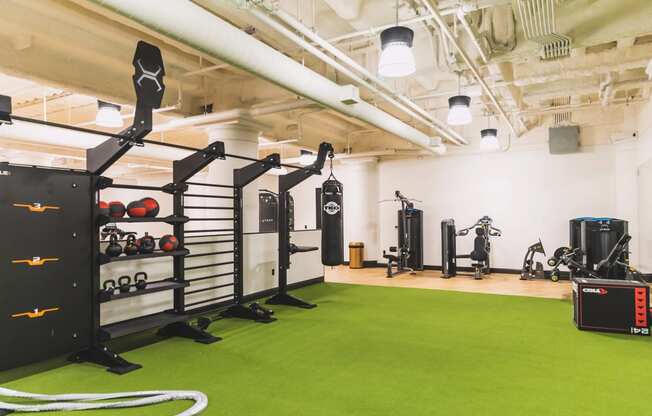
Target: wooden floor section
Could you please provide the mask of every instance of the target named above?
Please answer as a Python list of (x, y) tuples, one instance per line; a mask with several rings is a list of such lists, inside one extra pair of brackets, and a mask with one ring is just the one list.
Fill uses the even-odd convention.
[(553, 282), (548, 280), (520, 280), (519, 275), (511, 274), (493, 274), (485, 276), (483, 280), (476, 280), (470, 275), (464, 274), (448, 279), (442, 279), (440, 271), (421, 271), (414, 275), (404, 274), (391, 278), (385, 278), (385, 269), (380, 267), (359, 269), (350, 269), (346, 265), (336, 267), (326, 267), (325, 280), (329, 282), (394, 287), (398, 287), (445, 290), (467, 292), (562, 299), (570, 299), (571, 291), (570, 281)]

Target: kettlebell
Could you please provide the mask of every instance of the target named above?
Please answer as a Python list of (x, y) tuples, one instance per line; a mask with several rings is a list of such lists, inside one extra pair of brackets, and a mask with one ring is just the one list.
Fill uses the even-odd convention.
[(137, 272), (134, 276), (135, 285), (137, 289), (138, 290), (142, 290), (146, 289), (147, 285), (147, 281), (148, 277), (146, 273), (144, 272)]
[(116, 234), (112, 234), (110, 237), (110, 242), (108, 246), (106, 248), (106, 254), (111, 257), (117, 257), (121, 255), (122, 253), (122, 247), (118, 242), (118, 238)]
[(128, 276), (123, 276), (119, 277), (118, 282), (119, 289), (121, 293), (125, 293), (129, 292), (131, 284), (131, 278)]
[(131, 234), (127, 236), (126, 246), (125, 244), (124, 253), (127, 255), (134, 255), (138, 254), (139, 250), (136, 244), (136, 237), (132, 234)]
[(116, 282), (112, 279), (108, 279), (103, 282), (103, 291), (110, 295), (113, 295), (115, 291), (116, 286)]
[(138, 239), (136, 243), (138, 247), (141, 254), (146, 254), (153, 253), (155, 249), (156, 245), (154, 238), (152, 237), (146, 232), (144, 236)]

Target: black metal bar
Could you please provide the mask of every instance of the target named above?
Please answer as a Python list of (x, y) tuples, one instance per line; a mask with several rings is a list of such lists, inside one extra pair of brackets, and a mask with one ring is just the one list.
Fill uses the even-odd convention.
[(132, 138), (130, 136), (119, 134), (121, 133), (114, 133), (80, 127), (58, 123), (16, 115), (12, 113), (11, 117), (12, 119), (34, 124), (38, 124), (47, 126), (60, 128), (75, 131), (108, 137), (116, 138), (120, 139), (129, 140)]
[(235, 241), (233, 240), (225, 240), (223, 241), (216, 241), (198, 242), (186, 243), (185, 246), (200, 245), (214, 244), (225, 243), (231, 243)]
[(232, 250), (228, 250), (226, 251), (220, 251), (204, 253), (187, 255), (186, 258), (192, 258), (203, 257), (213, 255), (215, 255), (230, 254), (235, 252)]
[[(173, 263), (175, 281), (179, 283), (186, 283), (185, 278), (185, 256), (180, 257), (175, 257)], [(185, 313), (185, 302), (184, 287), (173, 290), (173, 303), (175, 312), (180, 313)], [(175, 215), (184, 216), (183, 201), (183, 192), (176, 192), (173, 196), (173, 211)], [(174, 234), (177, 238), (181, 247), (184, 247), (185, 243), (185, 223), (178, 223), (173, 225)]]
[(214, 298), (204, 300), (196, 302), (186, 304), (186, 307), (190, 307), (215, 301), (228, 298), (233, 298), (235, 294), (227, 294), (229, 295), (225, 295)]
[(263, 162), (253, 159), (255, 162), (244, 167), (233, 171), (233, 183), (236, 188), (242, 188), (250, 183), (280, 163), (280, 156), (277, 152), (266, 157)]
[(200, 269), (205, 268), (220, 266), (233, 264), (235, 262), (231, 261), (229, 262), (221, 262), (196, 266), (187, 267), (183, 270), (187, 271)]
[(229, 236), (229, 237), (234, 235), (232, 234), (210, 234), (206, 235), (190, 235), (185, 237), (188, 238), (197, 238), (212, 237)]
[(230, 232), (235, 231), (232, 229), (208, 229), (204, 230), (186, 230), (185, 233), (193, 233), (212, 232)]
[[(274, 166), (277, 167), (285, 167), (300, 170), (313, 172), (313, 174), (319, 174), (320, 172), (314, 170), (314, 168), (310, 167), (299, 166), (281, 163), (279, 163)], [(249, 157), (225, 153), (225, 156), (237, 159), (246, 160), (254, 162), (265, 162), (267, 161)]]
[(162, 187), (149, 186), (139, 185), (117, 184), (112, 184), (107, 187), (110, 188), (130, 189), (141, 190), (147, 190), (165, 192)]
[(224, 159), (224, 142), (217, 141), (210, 144), (203, 150), (197, 151), (181, 160), (175, 160), (173, 163), (173, 182), (176, 184), (182, 183), (186, 181), (211, 163), (217, 159)]
[(187, 194), (186, 192), (185, 196), (188, 197), (197, 197), (208, 198), (227, 199), (233, 199), (233, 197), (231, 196), (216, 195), (196, 194)]
[(192, 152), (202, 152), (204, 149), (195, 148), (183, 145), (176, 144), (167, 142), (161, 142), (153, 140), (147, 139), (143, 139), (143, 143), (147, 144), (158, 145)]
[(234, 286), (234, 283), (225, 283), (227, 284), (223, 284), (210, 287), (206, 288), (198, 289), (190, 291), (186, 291), (185, 294), (186, 296), (204, 292), (212, 290), (220, 289), (221, 288)]
[[(234, 283), (235, 303), (239, 304), (243, 297), (244, 288), (243, 281), (243, 226), (242, 220), (243, 208), (243, 187), (234, 188), (234, 221), (233, 225), (234, 229), (234, 243), (233, 247), (234, 251)], [(238, 170), (234, 170), (234, 183), (237, 183)]]
[(226, 272), (228, 273), (223, 273), (206, 276), (201, 277), (197, 278), (191, 278), (186, 280), (186, 282), (194, 283), (195, 282), (221, 277), (225, 276), (229, 276), (235, 274), (232, 272)]
[(189, 218), (189, 221), (233, 221), (233, 218), (212, 218), (208, 217), (210, 218)]
[(200, 186), (212, 187), (225, 188), (234, 188), (234, 186), (232, 185), (212, 184), (200, 183), (196, 182), (192, 182), (186, 181), (185, 183), (189, 185)]
[(196, 209), (215, 210), (232, 210), (235, 208), (231, 207), (213, 207), (193, 206), (185, 206), (182, 208), (187, 209)]
[(327, 156), (333, 154), (333, 148), (331, 144), (324, 142), (320, 144), (316, 161), (310, 167), (311, 169), (307, 171), (294, 171), (279, 177), (278, 194), (279, 199), (278, 216), (278, 237), (279, 247), (278, 262), (279, 266), (278, 287), (278, 293), (266, 302), (270, 304), (286, 304), (290, 306), (311, 307), (315, 306), (292, 297), (287, 294), (287, 271), (290, 267), (290, 246), (289, 205), (289, 190), (315, 174), (314, 171), (321, 173), (323, 167)]

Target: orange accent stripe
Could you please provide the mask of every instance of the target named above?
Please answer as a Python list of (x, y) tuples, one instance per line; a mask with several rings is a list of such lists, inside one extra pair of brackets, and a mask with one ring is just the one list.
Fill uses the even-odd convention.
[(12, 318), (26, 317), (30, 319), (41, 318), (47, 313), (57, 311), (61, 308), (56, 307), (54, 308), (50, 308), (41, 310), (35, 309), (34, 311), (19, 313), (11, 315)]
[(12, 260), (12, 264), (19, 264), (23, 263), (26, 264), (31, 267), (36, 266), (42, 266), (47, 262), (52, 262), (59, 261), (59, 258), (42, 258), (44, 259), (35, 260), (31, 259), (17, 260)]
[(13, 204), (14, 207), (25, 208), (34, 213), (42, 213), (49, 209), (52, 210), (60, 210), (60, 207), (56, 206), (37, 206), (33, 204)]

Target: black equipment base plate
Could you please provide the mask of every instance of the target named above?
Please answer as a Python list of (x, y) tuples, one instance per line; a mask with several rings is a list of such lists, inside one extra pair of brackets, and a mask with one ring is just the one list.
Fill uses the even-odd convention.
[(297, 307), (305, 309), (311, 309), (317, 307), (317, 305), (305, 301), (299, 298), (293, 296), (286, 293), (278, 293), (267, 300), (265, 304), (276, 305), (283, 305)]

